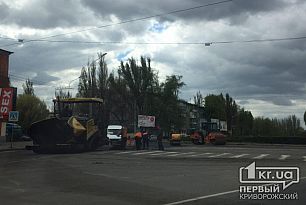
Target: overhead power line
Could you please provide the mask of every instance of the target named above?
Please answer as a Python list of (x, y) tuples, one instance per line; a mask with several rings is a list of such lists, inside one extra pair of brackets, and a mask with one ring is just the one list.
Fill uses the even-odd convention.
[(134, 42), (114, 41), (104, 41), (106, 42), (100, 41), (89, 41), (69, 40), (32, 40), (32, 42), (38, 42), (57, 43), (63, 43), (84, 44), (120, 44), (141, 45), (202, 45), (209, 46), (213, 44), (223, 44), (244, 43), (252, 43), (273, 42), (285, 41), (300, 40), (305, 40), (306, 36), (301, 36), (299, 37), (295, 37), (275, 38), (260, 39), (244, 40), (223, 41), (198, 42)]
[(302, 36), (300, 37), (295, 37), (279, 38), (275, 38), (261, 39), (245, 40), (229, 41), (221, 41), (209, 42), (212, 44), (223, 44), (240, 43), (255, 43), (266, 42), (283, 41), (297, 40), (301, 40), (306, 39), (306, 36)]
[(27, 77), (16, 74), (14, 74), (10, 73), (9, 76), (11, 78), (17, 81), (25, 81), (29, 79), (30, 79), (31, 82), (38, 84), (45, 85), (49, 83), (47, 82), (46, 82), (39, 80), (31, 79)]
[[(48, 39), (56, 37), (62, 36), (89, 31), (108, 27), (130, 23), (140, 21), (142, 21), (158, 17), (161, 17), (177, 13), (189, 11), (193, 10), (207, 7), (212, 6), (218, 5), (235, 1), (236, 0), (222, 0), (224, 1), (220, 1), (198, 6), (188, 8), (184, 9), (174, 10), (169, 12), (157, 14), (149, 16), (142, 17), (128, 20), (124, 20), (116, 23), (107, 24), (90, 28), (84, 29), (82, 29), (75, 31), (47, 36), (36, 39), (31, 39), (29, 40), (23, 39), (23, 43), (27, 43), (28, 42), (41, 40)], [(14, 45), (17, 45), (21, 42), (18, 42), (14, 43), (5, 45), (1, 45), (2, 47), (6, 47)]]

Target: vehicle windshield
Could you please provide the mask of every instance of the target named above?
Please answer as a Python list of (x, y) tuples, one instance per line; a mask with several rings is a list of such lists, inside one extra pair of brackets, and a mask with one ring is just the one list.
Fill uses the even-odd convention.
[(107, 133), (113, 135), (118, 135), (120, 133), (121, 129), (109, 129), (108, 128)]

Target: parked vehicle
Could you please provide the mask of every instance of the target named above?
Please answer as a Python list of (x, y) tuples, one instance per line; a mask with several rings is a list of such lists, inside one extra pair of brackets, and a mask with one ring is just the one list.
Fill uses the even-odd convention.
[(108, 143), (112, 145), (113, 146), (121, 146), (121, 132), (122, 126), (120, 125), (109, 125), (107, 128), (107, 137)]
[(102, 99), (94, 98), (70, 98), (66, 99), (57, 99), (53, 100), (54, 104), (54, 116), (44, 120), (33, 123), (29, 130), (29, 135), (33, 140), (33, 146), (28, 146), (27, 149), (32, 149), (35, 153), (40, 153), (76, 152), (93, 150), (97, 149), (99, 145), (103, 143), (103, 137), (99, 129), (102, 121), (100, 120), (101, 112)]
[(23, 137), (22, 139), (23, 135), (24, 137), (21, 126), (17, 124), (13, 123), (7, 123), (6, 126), (6, 141), (9, 142), (12, 140), (13, 141), (23, 141)]

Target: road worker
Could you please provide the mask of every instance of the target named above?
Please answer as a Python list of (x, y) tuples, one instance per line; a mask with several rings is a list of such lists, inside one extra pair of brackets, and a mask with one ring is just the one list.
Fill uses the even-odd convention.
[(122, 127), (121, 132), (121, 147), (122, 149), (126, 149), (127, 137), (128, 137), (127, 134), (127, 128), (126, 127)]
[(135, 140), (136, 150), (140, 150), (141, 149), (141, 145), (142, 133), (139, 131), (135, 133)]
[(142, 135), (142, 143), (143, 147), (141, 148), (145, 149), (149, 149), (149, 134), (144, 128)]

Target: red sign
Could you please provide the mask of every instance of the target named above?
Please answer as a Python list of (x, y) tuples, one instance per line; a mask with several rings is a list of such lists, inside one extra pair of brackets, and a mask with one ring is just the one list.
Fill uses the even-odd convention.
[(4, 119), (8, 119), (9, 112), (12, 111), (13, 104), (14, 88), (0, 88), (0, 118)]

